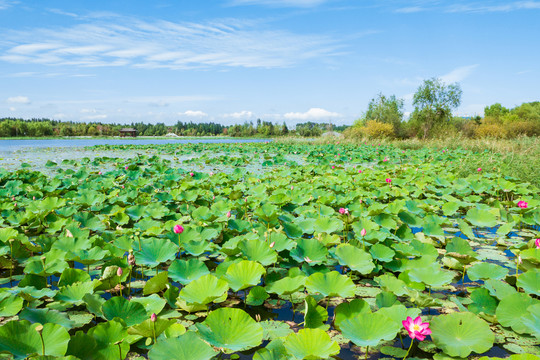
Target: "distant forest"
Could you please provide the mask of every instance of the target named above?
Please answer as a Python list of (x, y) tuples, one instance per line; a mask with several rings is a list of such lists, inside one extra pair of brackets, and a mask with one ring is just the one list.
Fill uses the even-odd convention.
[(163, 123), (147, 124), (141, 122), (129, 124), (109, 124), (98, 122), (75, 122), (44, 119), (32, 119), (0, 118), (0, 137), (33, 137), (76, 136), (119, 136), (121, 128), (136, 128), (138, 136), (164, 136), (170, 132), (180, 136), (215, 136), (250, 137), (264, 137), (281, 136), (291, 134), (307, 137), (319, 136), (326, 131), (336, 131), (340, 132), (346, 129), (347, 125), (337, 126), (326, 123), (317, 123), (309, 122), (297, 124), (295, 129), (290, 130), (285, 123), (280, 125), (258, 119), (255, 123), (251, 122), (227, 126), (213, 122), (203, 123), (184, 123), (179, 121), (174, 125), (167, 125)]

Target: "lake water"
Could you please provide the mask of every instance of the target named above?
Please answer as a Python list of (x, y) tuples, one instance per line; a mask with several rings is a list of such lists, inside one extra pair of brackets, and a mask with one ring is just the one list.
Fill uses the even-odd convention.
[(50, 139), (22, 140), (0, 140), (0, 153), (9, 153), (24, 149), (39, 148), (54, 148), (77, 147), (85, 147), (97, 145), (140, 145), (163, 144), (176, 144), (199, 143), (244, 143), (272, 141), (268, 139), (245, 139), (223, 138), (175, 138), (165, 139), (161, 138), (155, 139), (144, 138), (138, 139), (121, 138), (115, 139), (106, 139), (79, 138), (75, 139)]

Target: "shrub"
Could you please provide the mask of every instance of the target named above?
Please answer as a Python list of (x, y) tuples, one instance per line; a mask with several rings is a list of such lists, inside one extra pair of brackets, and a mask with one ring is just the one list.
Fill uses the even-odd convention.
[(494, 138), (500, 138), (498, 139), (507, 138), (508, 132), (504, 126), (498, 124), (490, 123), (484, 123), (475, 128), (475, 136), (478, 138), (487, 138), (485, 137)]
[(508, 133), (510, 137), (526, 136), (535, 136), (540, 135), (540, 123), (536, 122), (528, 121), (516, 121), (510, 123), (506, 125), (507, 130), (508, 128)]
[(394, 128), (392, 124), (385, 123), (379, 122), (375, 120), (369, 120), (362, 129), (363, 133), (368, 137), (373, 138), (388, 138), (394, 136)]

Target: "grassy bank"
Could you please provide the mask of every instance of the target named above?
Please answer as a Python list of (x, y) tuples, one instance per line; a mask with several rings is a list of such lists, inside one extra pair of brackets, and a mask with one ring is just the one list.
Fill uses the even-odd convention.
[[(312, 139), (311, 142), (320, 144), (329, 142), (345, 144), (354, 144), (365, 143), (375, 145), (392, 145), (404, 149), (419, 149), (424, 147), (441, 150), (445, 149), (454, 150), (468, 150), (461, 159), (461, 163), (457, 175), (464, 176), (476, 172), (479, 167), (492, 172), (499, 172), (509, 177), (515, 178), (521, 181), (528, 182), (540, 188), (540, 137), (524, 137), (510, 140), (494, 139), (472, 139), (455, 137), (454, 138), (427, 140), (412, 139), (398, 140), (381, 140), (330, 138), (322, 138)], [(291, 137), (287, 137), (276, 140), (284, 143), (296, 142), (300, 140)]]

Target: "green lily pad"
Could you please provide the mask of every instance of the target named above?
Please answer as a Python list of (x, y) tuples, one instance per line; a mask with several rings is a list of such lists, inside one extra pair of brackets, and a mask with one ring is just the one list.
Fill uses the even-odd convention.
[(498, 280), (503, 279), (508, 273), (508, 269), (502, 267), (496, 264), (484, 262), (480, 262), (482, 263), (477, 263), (471, 266), (467, 271), (468, 276), (472, 281), (481, 280), (493, 279)]
[(540, 269), (536, 268), (533, 268), (520, 275), (517, 280), (517, 286), (523, 289), (526, 293), (535, 295), (540, 296)]
[(219, 279), (209, 273), (191, 282), (180, 291), (180, 296), (187, 304), (194, 304), (205, 305), (225, 295), (229, 288), (228, 284), (225, 280)]
[(500, 302), (496, 310), (497, 319), (501, 325), (512, 328), (516, 332), (521, 334), (527, 332), (527, 326), (523, 325), (522, 318), (524, 316), (528, 316), (528, 306), (539, 304), (540, 302), (523, 293), (515, 293), (515, 294), (504, 297)]
[(213, 358), (217, 353), (208, 344), (201, 340), (197, 334), (191, 331), (189, 331), (178, 337), (159, 340), (151, 349), (148, 354), (150, 360), (156, 360), (167, 359), (176, 360), (208, 360)]
[(320, 329), (302, 329), (297, 333), (290, 334), (286, 337), (283, 344), (289, 353), (293, 355), (297, 359), (326, 359), (339, 353), (340, 349), (339, 345), (334, 341), (330, 337), (326, 332)]
[(326, 297), (334, 297), (338, 296), (343, 297), (350, 297), (354, 296), (355, 290), (355, 286), (351, 279), (347, 276), (339, 274), (336, 270), (331, 272), (323, 274), (319, 272), (313, 274), (308, 277), (305, 285), (309, 293), (314, 294), (319, 293)]
[(254, 261), (244, 260), (237, 263), (234, 263), (229, 266), (225, 275), (223, 278), (228, 282), (231, 289), (236, 292), (240, 290), (244, 289), (248, 287), (257, 285), (260, 281), (262, 275), (263, 275), (267, 272), (262, 265)]
[(246, 350), (257, 346), (261, 344), (263, 336), (263, 330), (260, 324), (251, 318), (247, 313), (240, 309), (232, 308), (220, 308), (210, 313), (203, 323), (195, 324), (202, 338), (213, 346), (223, 348), (226, 353)]
[(358, 346), (368, 346), (373, 347), (378, 345), (381, 341), (394, 339), (401, 327), (393, 320), (378, 312), (377, 313), (363, 312), (355, 317), (341, 321), (339, 326), (343, 335)]
[(346, 265), (352, 270), (360, 273), (365, 275), (370, 273), (375, 268), (375, 264), (373, 263), (372, 258), (368, 253), (360, 249), (349, 244), (342, 244), (337, 247), (335, 251), (335, 255), (341, 265)]
[(115, 296), (105, 302), (102, 306), (102, 311), (104, 316), (107, 320), (111, 320), (117, 317), (125, 321), (127, 326), (131, 326), (139, 324), (150, 317), (149, 316), (143, 306), (138, 303), (130, 301), (121, 296)]
[(435, 344), (447, 354), (451, 356), (467, 357), (472, 351), (480, 354), (492, 348), (495, 337), (488, 324), (471, 313), (450, 313), (452, 314), (442, 315), (432, 318), (430, 325), (432, 332), (431, 336)]
[(210, 273), (205, 263), (194, 258), (187, 260), (181, 260), (177, 259), (172, 262), (168, 269), (168, 273), (170, 278), (175, 281), (179, 282), (184, 285), (190, 284), (188, 283)]

